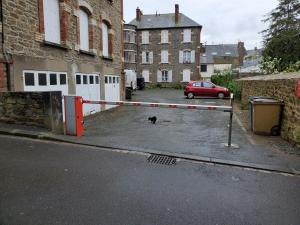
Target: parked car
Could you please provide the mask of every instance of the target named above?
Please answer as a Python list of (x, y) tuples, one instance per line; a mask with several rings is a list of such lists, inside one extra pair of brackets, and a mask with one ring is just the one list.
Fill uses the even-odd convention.
[(186, 86), (184, 91), (184, 95), (188, 97), (187, 98), (191, 99), (197, 96), (217, 97), (221, 99), (230, 95), (230, 90), (226, 88), (219, 86), (216, 85), (211, 82), (207, 81), (190, 81)]

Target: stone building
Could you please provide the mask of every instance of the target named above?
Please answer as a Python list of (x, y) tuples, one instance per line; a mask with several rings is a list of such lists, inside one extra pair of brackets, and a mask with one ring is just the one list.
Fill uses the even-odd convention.
[[(175, 13), (163, 14), (143, 15), (142, 11), (138, 8), (136, 10), (136, 18), (127, 24), (124, 32), (125, 36), (129, 33), (137, 38), (131, 40), (136, 42), (128, 43), (125, 38), (125, 69), (136, 71), (138, 76), (143, 76), (146, 82), (155, 84), (160, 83), (168, 84), (173, 83), (188, 82), (192, 80), (200, 79), (200, 37), (202, 26), (197, 23), (183, 14), (179, 12), (179, 5), (175, 4)], [(126, 58), (129, 54), (132, 57)]]
[(209, 45), (205, 45), (201, 47), (201, 51), (200, 64), (201, 64), (200, 71), (201, 78), (205, 80), (210, 80), (212, 75), (217, 71), (223, 71), (221, 70), (240, 68), (243, 64), (243, 59), (246, 54), (246, 50), (243, 42), (239, 42), (236, 44), (229, 44)]
[[(116, 100), (123, 97), (123, 53), (122, 35), (123, 25), (123, 0), (33, 0), (11, 1), (1, 1), (1, 25), (0, 70), (0, 91), (61, 91), (65, 94), (72, 94), (81, 95), (85, 98)], [(84, 111), (99, 111), (99, 108), (92, 107)]]

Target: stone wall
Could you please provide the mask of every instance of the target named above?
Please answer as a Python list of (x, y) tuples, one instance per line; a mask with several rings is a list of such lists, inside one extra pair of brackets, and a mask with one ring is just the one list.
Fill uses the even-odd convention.
[(0, 120), (1, 122), (42, 127), (43, 127), (48, 129), (56, 133), (63, 133), (63, 118), (62, 101), (61, 92), (0, 92)]
[(238, 80), (238, 84), (241, 88), (242, 92), (241, 99), (243, 107), (248, 105), (248, 96), (262, 96), (273, 97), (284, 102), (284, 106), (282, 122), (281, 133), (281, 137), (295, 144), (300, 148), (300, 99), (297, 95), (297, 85), (300, 78), (300, 73), (291, 73), (287, 74), (280, 74), (276, 75), (260, 76), (245, 78)]

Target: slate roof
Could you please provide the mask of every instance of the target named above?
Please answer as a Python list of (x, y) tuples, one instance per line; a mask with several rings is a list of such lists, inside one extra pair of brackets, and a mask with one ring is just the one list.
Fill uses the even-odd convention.
[(201, 58), (200, 60), (201, 64), (214, 64), (214, 58), (217, 57), (226, 57), (224, 56), (231, 57), (239, 57), (238, 49), (238, 45), (236, 44), (221, 44), (219, 45), (208, 45), (204, 46), (205, 48), (205, 53), (201, 53)]
[(135, 20), (137, 19), (132, 20), (129, 24), (137, 26), (137, 29), (155, 29), (168, 28), (172, 28), (179, 27), (177, 28), (188, 27), (202, 27), (202, 26), (188, 17), (181, 13), (180, 12), (179, 21), (177, 25), (175, 22), (175, 16), (174, 12), (169, 14), (160, 14), (142, 15), (140, 21)]

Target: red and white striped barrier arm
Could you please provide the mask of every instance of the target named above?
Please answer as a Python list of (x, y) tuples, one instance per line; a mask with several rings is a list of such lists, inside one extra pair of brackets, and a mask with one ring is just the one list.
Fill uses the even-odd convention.
[(171, 108), (186, 109), (205, 110), (213, 110), (227, 112), (232, 112), (232, 106), (224, 106), (204, 105), (196, 105), (182, 104), (162, 103), (139, 102), (117, 101), (111, 101), (103, 100), (95, 101), (87, 100), (83, 100), (83, 103), (88, 104), (93, 104), (108, 105), (127, 106), (135, 106), (159, 108)]

